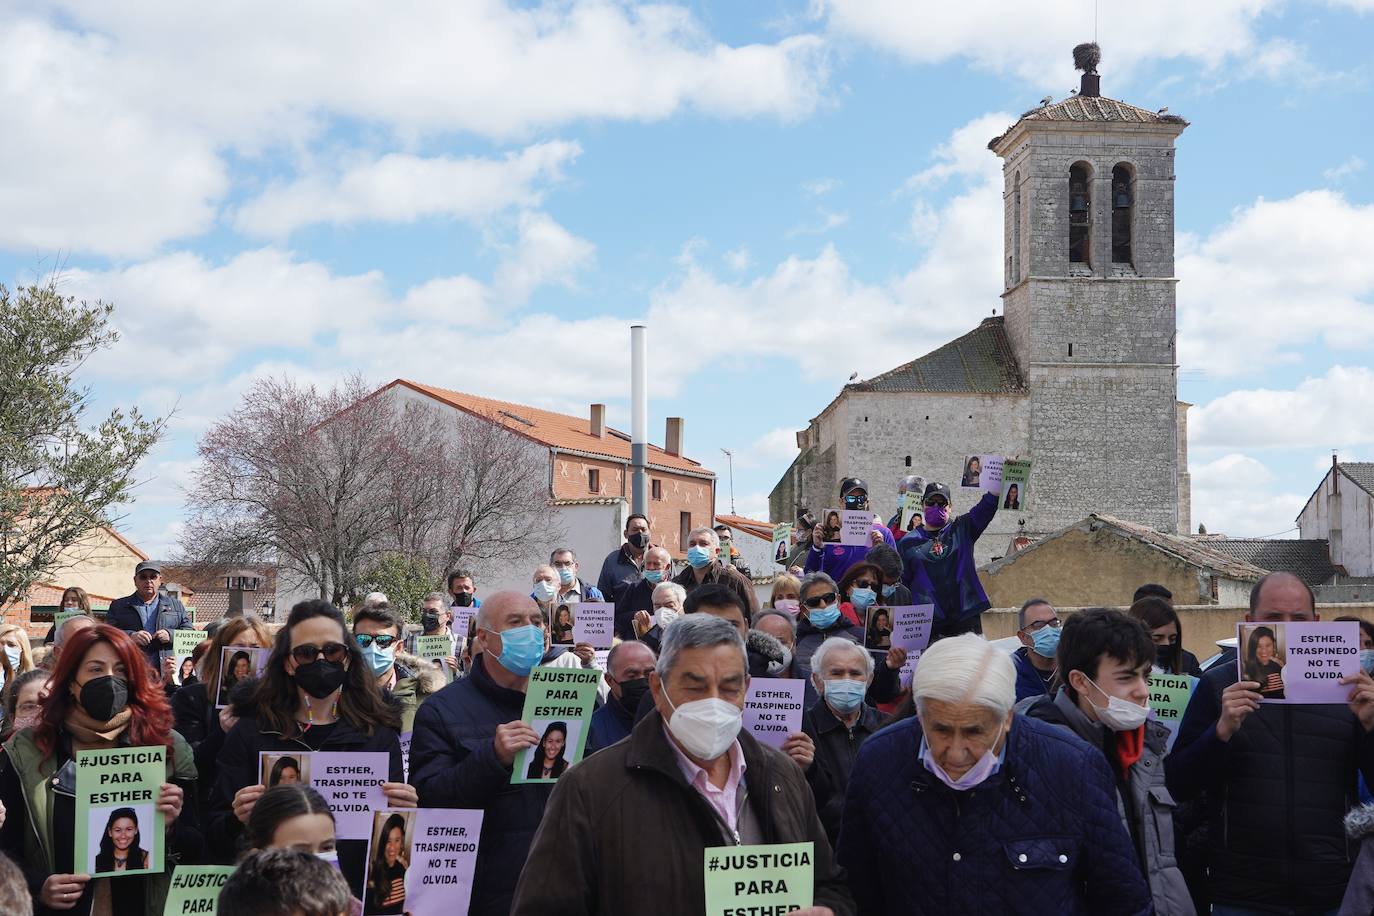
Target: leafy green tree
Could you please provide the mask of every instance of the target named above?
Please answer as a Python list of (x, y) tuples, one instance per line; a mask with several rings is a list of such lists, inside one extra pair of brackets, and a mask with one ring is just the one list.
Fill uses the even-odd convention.
[(115, 411), (93, 425), (88, 417), (90, 390), (76, 385), (74, 375), (91, 355), (119, 339), (108, 323), (114, 306), (98, 302), (92, 305), (61, 295), (52, 282), (11, 291), (0, 284), (0, 607), (23, 598), (32, 586), (78, 555), (86, 539), (100, 527), (118, 523), (114, 509), (130, 500), (134, 471), (162, 436), (166, 419), (145, 419), (136, 408)]
[(383, 592), (387, 597), (391, 609), (403, 615), (412, 622), (419, 622), (423, 600), (429, 594), (438, 589), (439, 584), (435, 574), (424, 559), (397, 553), (387, 553), (377, 560), (363, 575), (363, 592)]

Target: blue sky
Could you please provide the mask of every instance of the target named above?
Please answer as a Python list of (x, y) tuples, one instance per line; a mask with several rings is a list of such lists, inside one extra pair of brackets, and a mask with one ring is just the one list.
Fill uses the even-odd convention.
[[(0, 102), (10, 135), (0, 149), (0, 275), (9, 286), (60, 271), (71, 294), (114, 302), (123, 341), (84, 371), (98, 404), (178, 412), (123, 527), (149, 553), (164, 555), (175, 545), (197, 438), (259, 374), (285, 374), (324, 384), (355, 370), (380, 384), (400, 376), (580, 414), (598, 400), (628, 429), (628, 324), (650, 322), (652, 438), (661, 441), (664, 416), (686, 417), (688, 453), (724, 473), (723, 448), (734, 449), (736, 508), (762, 518), (767, 493), (794, 455), (794, 437), (854, 372), (874, 376), (965, 332), (1000, 304), (1000, 166), (984, 144), (1045, 94), (1061, 99), (1077, 82), (1069, 49), (1094, 35), (1093, 0), (936, 4), (894, 0), (635, 5), (613, 2), (389, 4), (243, 3), (170, 9), (152, 1), (17, 2), (0, 11)], [(1147, 6), (1098, 0), (1104, 94), (1189, 119), (1177, 156), (1180, 396), (1192, 403), (1193, 522), (1235, 535), (1269, 535), (1287, 529), (1336, 448), (1348, 459), (1373, 458), (1374, 211), (1368, 150), (1374, 137), (1374, 0), (1160, 0)]]

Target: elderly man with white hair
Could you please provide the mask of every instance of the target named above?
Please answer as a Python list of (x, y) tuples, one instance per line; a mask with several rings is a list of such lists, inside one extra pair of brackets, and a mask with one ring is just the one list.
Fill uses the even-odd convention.
[(850, 776), (837, 853), (864, 914), (937, 914), (974, 913), (1120, 916), (1151, 913), (1154, 907), (1133, 845), (1118, 814), (1114, 778), (1102, 753), (1064, 730), (1014, 714), (1015, 670), (1008, 655), (972, 634), (937, 641), (921, 656), (911, 684), (917, 715), (879, 732), (864, 744)]
[(638, 619), (642, 613), (647, 618), (652, 612), (652, 596), (659, 585), (670, 582), (672, 573), (672, 556), (668, 550), (660, 546), (654, 546), (644, 552), (643, 569), (636, 581), (625, 585), (615, 600), (615, 634), (622, 640), (632, 640), (650, 627), (638, 628)]
[(721, 562), (719, 535), (710, 527), (700, 527), (689, 531), (687, 543), (687, 567), (673, 579), (689, 593), (703, 584), (719, 584), (727, 587), (739, 594), (748, 621), (759, 610), (758, 601), (751, 581), (730, 564)]
[(804, 733), (810, 736), (815, 745), (814, 762), (807, 772), (821, 819), (832, 845), (838, 836), (846, 789), (855, 760), (863, 743), (884, 725), (886, 717), (864, 700), (873, 679), (875, 666), (872, 656), (861, 646), (837, 635), (822, 642), (812, 656), (811, 681), (819, 699), (804, 712), (801, 725)]
[(662, 651), (649, 681), (655, 710), (636, 724), (629, 737), (583, 760), (560, 777), (520, 877), (511, 916), (644, 916), (698, 916), (705, 911), (706, 849), (744, 844), (813, 843), (810, 906), (792, 910), (791, 916), (843, 916), (856, 910), (837, 867), (801, 770), (780, 752), (758, 742), (741, 726), (748, 681), (745, 645), (738, 629), (725, 620), (700, 612), (674, 621), (665, 631)]

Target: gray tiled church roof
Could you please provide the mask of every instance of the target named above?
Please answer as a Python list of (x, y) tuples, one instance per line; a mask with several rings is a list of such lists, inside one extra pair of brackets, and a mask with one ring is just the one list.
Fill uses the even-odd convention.
[[(1186, 126), (1187, 122), (1180, 116), (1149, 111), (1121, 101), (1105, 97), (1074, 95), (1059, 102), (1027, 111), (1016, 123), (1024, 120), (1095, 123), (1132, 123), (1149, 124), (1172, 123)], [(994, 138), (987, 145), (993, 149), (1014, 127), (1014, 123), (1008, 130)]]
[(1207, 547), (1272, 572), (1290, 572), (1312, 586), (1327, 582), (1338, 573), (1330, 559), (1328, 541), (1323, 539), (1257, 539), (1220, 537), (1202, 539)]
[(884, 392), (944, 392), (993, 394), (1002, 393), (1020, 393), (1025, 390), (1018, 365), (1005, 329), (1003, 316), (986, 318), (976, 329), (915, 360), (872, 378), (845, 386), (850, 390)]
[(1374, 496), (1374, 462), (1341, 462), (1339, 466), (1346, 476), (1368, 493)]

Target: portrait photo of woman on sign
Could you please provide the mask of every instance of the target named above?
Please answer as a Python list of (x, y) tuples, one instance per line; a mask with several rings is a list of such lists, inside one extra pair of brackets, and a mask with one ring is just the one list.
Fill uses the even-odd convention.
[(1285, 663), (1276, 630), (1268, 626), (1257, 626), (1249, 629), (1245, 640), (1244, 671), (1246, 679), (1260, 684), (1259, 691), (1265, 699), (1284, 699), (1283, 667)]

